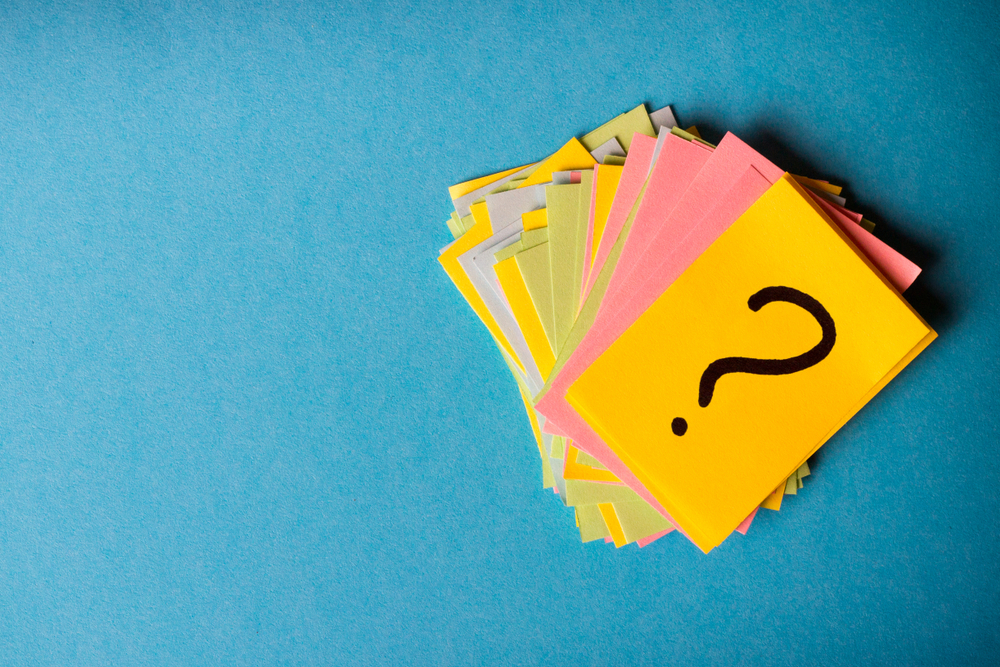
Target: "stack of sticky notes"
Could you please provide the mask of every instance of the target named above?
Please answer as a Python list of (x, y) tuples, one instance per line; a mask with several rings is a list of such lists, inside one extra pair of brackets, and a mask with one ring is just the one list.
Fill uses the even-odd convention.
[(447, 224), (455, 240), (440, 252), (439, 262), (492, 336), (517, 383), (541, 455), (543, 484), (572, 509), (581, 539), (644, 546), (676, 529), (706, 553), (736, 531), (745, 535), (759, 509), (780, 510), (783, 496), (802, 490), (810, 456), (937, 336), (902, 297), (921, 269), (873, 235), (873, 224), (848, 208), (838, 185), (786, 173), (731, 133), (714, 146), (701, 139), (696, 128), (679, 129), (669, 106), (649, 114), (641, 105), (580, 138), (573, 138), (542, 160), (450, 187), (454, 210)]

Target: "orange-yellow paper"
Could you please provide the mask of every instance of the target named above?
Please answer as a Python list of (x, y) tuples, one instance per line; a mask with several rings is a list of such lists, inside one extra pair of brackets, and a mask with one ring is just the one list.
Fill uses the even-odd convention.
[(449, 187), (449, 195), (454, 200), (485, 186), (495, 182), (501, 179), (525, 168), (525, 166), (518, 167), (457, 184)]
[(564, 479), (569, 479), (610, 483), (621, 483), (620, 479), (608, 470), (595, 468), (578, 462), (579, 450), (571, 444), (566, 447), (566, 459), (564, 463), (563, 475)]
[(539, 164), (538, 168), (519, 187), (526, 187), (551, 181), (553, 172), (586, 169), (592, 169), (596, 162), (593, 157), (576, 138), (573, 138), (554, 154)]
[[(567, 399), (705, 553), (722, 542), (746, 516), (934, 338), (935, 334), (787, 175), (773, 186), (680, 276), (670, 288), (569, 388)], [(709, 405), (699, 406), (699, 384), (703, 373), (714, 360), (733, 356), (782, 360), (808, 352), (824, 338), (819, 322), (808, 311), (791, 303), (772, 301), (755, 312), (747, 306), (750, 296), (769, 286), (787, 286), (808, 294), (823, 306), (835, 322), (836, 338), (829, 355), (811, 367), (788, 375), (724, 374), (717, 382)], [(674, 435), (671, 422), (680, 416), (689, 426), (683, 435)]]
[(527, 212), (522, 215), (522, 221), (525, 231), (528, 231), (547, 227), (547, 210), (543, 208)]

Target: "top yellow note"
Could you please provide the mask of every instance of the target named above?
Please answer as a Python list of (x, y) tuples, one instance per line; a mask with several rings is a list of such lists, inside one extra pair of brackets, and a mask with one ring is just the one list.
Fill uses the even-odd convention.
[(705, 553), (722, 542), (744, 518), (937, 335), (816, 207), (787, 174), (726, 230), (570, 388), (566, 398), (631, 470)]

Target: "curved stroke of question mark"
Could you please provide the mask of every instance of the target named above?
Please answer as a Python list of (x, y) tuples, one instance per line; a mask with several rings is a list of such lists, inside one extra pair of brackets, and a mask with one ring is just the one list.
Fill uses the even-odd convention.
[[(762, 375), (781, 375), (797, 373), (819, 363), (829, 355), (836, 341), (836, 326), (828, 311), (813, 297), (793, 288), (781, 286), (763, 288), (748, 299), (748, 307), (755, 312), (771, 302), (782, 301), (799, 306), (811, 314), (821, 326), (822, 340), (810, 350), (798, 356), (786, 359), (761, 359), (742, 357), (728, 357), (713, 361), (703, 373), (699, 384), (699, 405), (706, 408), (712, 400), (716, 383), (724, 375), (731, 373), (744, 373)], [(687, 422), (679, 417), (673, 420), (672, 429), (675, 435), (684, 435), (687, 429)]]

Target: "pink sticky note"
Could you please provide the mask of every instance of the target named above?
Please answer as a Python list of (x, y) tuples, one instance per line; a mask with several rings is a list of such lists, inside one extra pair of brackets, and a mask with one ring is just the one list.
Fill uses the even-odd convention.
[(550, 420), (546, 420), (544, 424), (542, 425), (540, 430), (544, 433), (557, 436), (564, 437), (568, 437), (568, 434), (562, 431), (555, 423)]
[(673, 528), (668, 528), (668, 529), (650, 536), (637, 540), (637, 543), (640, 548), (644, 547), (662, 537), (668, 534), (673, 531)]
[[(646, 279), (647, 285), (640, 286), (626, 282), (622, 288), (633, 295), (611, 318), (627, 324), (620, 328), (619, 335), (647, 309), (659, 296), (660, 286), (669, 285), (689, 266), (722, 233), (715, 225), (724, 220), (735, 221), (771, 184), (755, 169), (742, 178), (712, 212), (705, 217), (705, 224), (699, 223), (684, 242), (668, 241), (677, 251), (663, 261)], [(921, 269), (859, 225), (844, 213), (843, 209), (814, 194), (808, 190), (804, 190), (816, 203), (900, 293), (908, 288), (919, 274)], [(637, 277), (637, 272), (633, 271), (631, 278)]]
[[(680, 238), (684, 230), (670, 229), (666, 224), (655, 241), (662, 247), (674, 249), (665, 252), (659, 263), (653, 268), (656, 257), (648, 253), (644, 258), (644, 266), (640, 269), (645, 275), (645, 280), (638, 270), (634, 270), (623, 283), (621, 297), (617, 302), (622, 304), (609, 319), (609, 338), (616, 339), (657, 300), (666, 288), (670, 285), (737, 219), (773, 184), (753, 166), (748, 167), (726, 194), (693, 228)], [(698, 216), (695, 210), (688, 213), (688, 219)]]
[(609, 535), (604, 538), (604, 542), (607, 543), (612, 543), (614, 538)]
[(817, 193), (811, 190), (808, 190), (810, 194), (814, 195), (825, 202), (829, 206), (839, 211), (855, 222), (859, 224), (863, 218), (862, 214), (851, 211), (843, 206), (840, 205), (835, 202), (830, 201), (822, 197)]
[[(621, 256), (627, 263), (617, 267), (608, 290), (613, 298), (621, 290), (632, 291), (639, 288), (656, 269), (676, 249), (678, 244), (696, 229), (701, 229), (702, 239), (711, 239), (710, 245), (734, 220), (705, 215), (708, 210), (735, 186), (749, 168), (754, 167), (770, 185), (782, 177), (784, 172), (729, 132), (708, 159), (703, 159), (704, 166), (670, 211), (660, 210), (660, 225), (648, 225), (640, 229), (640, 238), (633, 244), (633, 254)], [(688, 152), (707, 149), (701, 144), (670, 136), (663, 149), (664, 153), (672, 143)], [(669, 179), (666, 185), (676, 187), (679, 179)], [(686, 269), (690, 262), (680, 262), (673, 266)], [(642, 254), (633, 260), (635, 250)], [(661, 160), (665, 157), (661, 151)]]
[(656, 139), (637, 133), (633, 137), (606, 224), (602, 239), (597, 248), (594, 262), (583, 291), (584, 300), (589, 293), (614, 244), (613, 239), (617, 238), (646, 180), (656, 143)]

